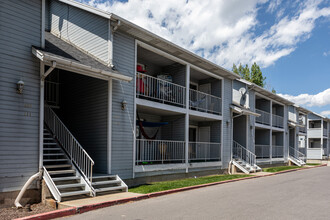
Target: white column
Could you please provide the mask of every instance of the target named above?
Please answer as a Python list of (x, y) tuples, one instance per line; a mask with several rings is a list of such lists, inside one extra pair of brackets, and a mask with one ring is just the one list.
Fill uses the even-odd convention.
[(108, 126), (107, 143), (107, 162), (108, 166), (107, 168), (108, 174), (111, 174), (111, 159), (112, 153), (111, 155), (112, 147), (112, 80), (111, 78), (108, 82), (108, 124), (107, 122)]
[(41, 61), (40, 64), (40, 87), (39, 104), (40, 102), (39, 111), (39, 169), (42, 169), (43, 165), (43, 139), (44, 121), (44, 80), (43, 76), (45, 67), (43, 63)]
[(188, 168), (189, 154), (188, 149), (189, 151), (189, 96), (190, 78), (190, 66), (189, 63), (186, 67), (186, 107), (185, 124), (185, 158), (186, 168), (186, 172), (188, 172)]
[(272, 100), (270, 100), (270, 123), (271, 127), (270, 132), (270, 140), (269, 138), (270, 142), (270, 160), (272, 160), (272, 132), (273, 122), (272, 118), (273, 120), (272, 114), (273, 116), (272, 107)]

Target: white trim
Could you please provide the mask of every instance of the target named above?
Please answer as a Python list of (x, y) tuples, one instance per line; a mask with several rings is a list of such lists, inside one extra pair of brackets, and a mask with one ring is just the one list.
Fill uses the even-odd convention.
[(143, 165), (135, 166), (135, 172), (138, 173), (149, 172), (158, 171), (169, 170), (173, 170), (182, 169), (182, 170), (187, 168), (187, 165), (184, 163), (174, 163), (172, 164), (153, 165)]
[(147, 100), (138, 98), (136, 98), (136, 104), (138, 105), (150, 107), (155, 109), (159, 109), (167, 111), (180, 113), (182, 114), (186, 114), (187, 111), (186, 108), (183, 108), (169, 105), (161, 103), (159, 103), (152, 101)]
[[(221, 142), (221, 148), (220, 153), (221, 151), (221, 162), (223, 162), (223, 153), (224, 143), (223, 145), (224, 141), (223, 139), (224, 135), (224, 124), (225, 124), (223, 120), (221, 122), (221, 139), (220, 144)], [(222, 79), (221, 82), (221, 108), (222, 106), (221, 112), (222, 118), (224, 114), (224, 79)]]
[(188, 109), (189, 115), (190, 115), (198, 117), (205, 118), (213, 120), (223, 120), (223, 116), (221, 115), (217, 115), (209, 113), (197, 111), (189, 109), (189, 111)]
[(111, 17), (111, 13), (108, 13), (104, 11), (90, 6), (85, 4), (70, 0), (58, 0), (61, 2), (67, 4), (71, 6), (76, 7), (89, 12), (95, 14), (104, 18), (110, 19)]
[(134, 45), (135, 43), (134, 60), (134, 78), (133, 82), (134, 88), (133, 108), (134, 113), (133, 114), (133, 123), (134, 127), (133, 140), (133, 171), (132, 175), (134, 179), (135, 177), (135, 172), (136, 154), (136, 126), (137, 110), (137, 106), (136, 99), (137, 101), (136, 94), (136, 74), (137, 58), (137, 43), (135, 39)]
[(112, 159), (111, 161), (112, 153), (112, 80), (111, 78), (108, 82), (108, 124), (108, 129), (107, 140), (108, 144), (107, 149), (107, 162), (108, 166), (107, 168), (108, 174), (111, 174), (111, 165)]
[(223, 77), (210, 72), (194, 65), (181, 59), (167, 53), (150, 45), (138, 40), (136, 40), (138, 45), (139, 46), (151, 51), (174, 61), (179, 63), (183, 65), (188, 65), (192, 68), (200, 72), (210, 76), (217, 79), (223, 79)]
[(111, 27), (111, 23), (109, 19), (108, 21), (108, 66), (114, 65), (113, 64), (113, 36)]
[(189, 94), (190, 90), (189, 88), (190, 82), (190, 64), (186, 65), (186, 101), (186, 106), (185, 123), (185, 157), (186, 169), (186, 173), (188, 173), (189, 151), (189, 113), (189, 102), (190, 98)]
[(40, 104), (39, 113), (39, 169), (41, 170), (43, 167), (43, 139), (44, 121), (44, 80), (42, 76), (43, 76), (44, 72), (44, 66), (43, 62), (40, 62), (40, 91), (39, 100)]

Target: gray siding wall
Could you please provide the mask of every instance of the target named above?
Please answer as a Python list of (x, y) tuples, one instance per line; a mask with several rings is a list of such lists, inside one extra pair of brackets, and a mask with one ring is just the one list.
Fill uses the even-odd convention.
[(109, 58), (108, 43), (109, 35), (108, 33), (109, 29), (108, 20), (99, 16), (93, 14), (57, 1), (51, 1), (50, 6), (50, 18), (51, 32), (56, 35), (69, 42), (82, 50), (86, 51), (91, 55), (97, 58), (105, 63), (109, 63)]
[(184, 141), (185, 139), (185, 116), (174, 116), (170, 117), (164, 117), (164, 119), (163, 121), (169, 122), (169, 124), (162, 127), (161, 128), (161, 139), (163, 140), (167, 140)]
[(60, 117), (64, 119), (65, 124), (87, 152), (91, 156), (95, 163), (93, 171), (99, 173), (107, 173), (107, 135), (108, 113), (108, 82), (106, 81), (85, 76), (78, 74), (62, 71), (60, 72), (61, 86), (61, 95), (62, 101), (60, 107)]
[(186, 82), (186, 76), (185, 78), (186, 72), (186, 66), (180, 64), (176, 64), (174, 65), (173, 65), (162, 68), (163, 73), (167, 73), (171, 74), (173, 79), (173, 83), (175, 83), (182, 86), (185, 86)]
[[(248, 119), (249, 126), (248, 127), (248, 143), (247, 149), (254, 153), (255, 153), (255, 121), (256, 117), (254, 116), (249, 116)], [(252, 90), (250, 90), (249, 93), (249, 99), (250, 109), (253, 111), (255, 111), (255, 92)]]
[[(39, 148), (38, 144), (39, 136), (39, 61), (32, 56), (31, 49), (31, 45), (41, 46), (41, 0), (0, 0), (0, 105), (0, 192), (18, 190), (22, 187), (29, 177), (38, 171), (39, 161)], [(25, 84), (23, 94), (16, 94), (16, 84), (19, 80), (23, 80)]]
[[(135, 127), (134, 116), (134, 86), (135, 80), (134, 76), (135, 68), (135, 40), (131, 37), (125, 35), (117, 31), (114, 36), (114, 62), (118, 70), (125, 75), (133, 77), (132, 81), (128, 83), (120, 82), (116, 80), (113, 80), (112, 96), (113, 96), (112, 107), (112, 156), (111, 161), (112, 173), (120, 175), (121, 178), (126, 179), (133, 177), (133, 144), (134, 138), (132, 129)], [(121, 108), (121, 102), (125, 99), (127, 103), (127, 108), (124, 112)], [(124, 94), (122, 91), (123, 87)]]
[[(223, 168), (228, 168), (228, 165), (231, 159), (231, 155), (232, 135), (232, 118), (230, 106), (232, 103), (232, 80), (228, 79), (224, 79), (224, 87), (223, 108), (223, 118), (224, 124), (222, 148), (222, 154)], [(228, 124), (225, 122), (229, 122)]]

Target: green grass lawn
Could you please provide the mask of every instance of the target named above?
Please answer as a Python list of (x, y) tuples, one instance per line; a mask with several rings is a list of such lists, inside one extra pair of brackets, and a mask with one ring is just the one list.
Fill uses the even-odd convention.
[(195, 178), (191, 178), (179, 180), (170, 181), (158, 182), (150, 183), (152, 184), (143, 185), (129, 189), (129, 192), (140, 193), (145, 194), (149, 193), (162, 191), (190, 186), (199, 185), (209, 183), (222, 181), (240, 178), (247, 177), (251, 175), (240, 174), (236, 174), (238, 175), (220, 175), (201, 177)]
[(275, 167), (263, 168), (263, 172), (273, 172), (271, 173), (287, 170), (300, 168), (304, 168), (303, 167), (293, 166), (277, 166), (279, 167)]
[(306, 165), (313, 166), (321, 165), (321, 163), (306, 163)]

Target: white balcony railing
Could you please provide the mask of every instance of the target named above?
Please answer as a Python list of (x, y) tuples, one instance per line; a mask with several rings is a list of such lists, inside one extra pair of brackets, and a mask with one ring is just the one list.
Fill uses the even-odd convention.
[(296, 149), (291, 146), (289, 146), (289, 156), (293, 157), (297, 159), (299, 159), (305, 161), (306, 159), (306, 158), (305, 154), (304, 154), (300, 151)]
[(219, 143), (199, 142), (189, 142), (189, 162), (200, 162), (217, 161), (221, 161), (221, 144)]
[(185, 95), (186, 87), (161, 79), (141, 73), (136, 73), (136, 94), (138, 98), (143, 98), (167, 104), (176, 105), (181, 107), (185, 107)]
[(272, 117), (272, 126), (275, 127), (284, 128), (284, 117), (277, 115), (273, 114)]
[(255, 152), (257, 159), (271, 158), (270, 157), (270, 145), (255, 145)]
[(204, 112), (213, 113), (211, 114), (216, 114), (220, 115), (221, 113), (222, 106), (222, 102), (221, 98), (216, 96), (212, 95), (202, 92), (196, 90), (190, 89), (189, 97), (190, 95), (189, 105), (190, 109), (199, 111)]
[(260, 114), (260, 116), (258, 117), (256, 117), (256, 122), (261, 124), (270, 125), (270, 113), (268, 112), (266, 112), (262, 110), (256, 109), (256, 113)]
[(283, 158), (284, 156), (284, 147), (282, 146), (276, 145), (272, 145), (272, 158)]
[(136, 139), (136, 164), (139, 165), (155, 164), (174, 163), (185, 163), (185, 141), (176, 141), (158, 140), (154, 140)]

